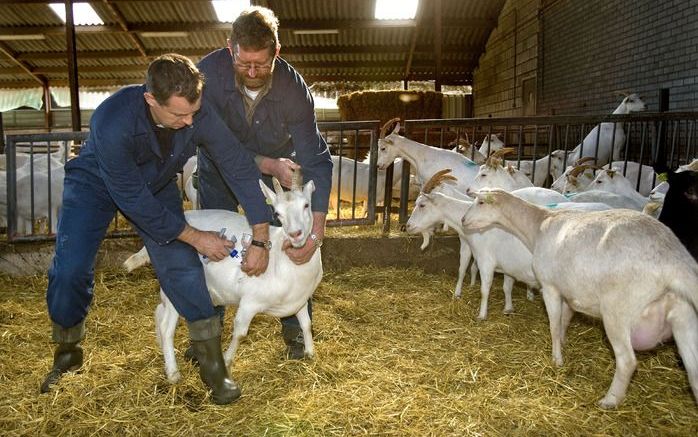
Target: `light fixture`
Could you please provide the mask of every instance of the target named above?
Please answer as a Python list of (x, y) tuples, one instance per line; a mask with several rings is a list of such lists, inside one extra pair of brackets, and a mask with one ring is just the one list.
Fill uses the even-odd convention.
[(140, 37), (151, 38), (159, 37), (164, 38), (177, 38), (179, 37), (184, 38), (189, 36), (189, 32), (183, 31), (147, 31), (143, 32), (139, 32)]
[(293, 34), (296, 35), (322, 35), (339, 34), (339, 30), (337, 29), (308, 29), (304, 30), (293, 30)]
[(10, 41), (31, 40), (46, 40), (45, 35), (41, 34), (27, 34), (21, 35), (0, 35), (0, 40), (5, 41)]
[(212, 0), (211, 3), (216, 13), (218, 21), (223, 22), (233, 22), (243, 10), (250, 6), (250, 0)]
[[(103, 21), (89, 3), (73, 3), (73, 11), (74, 25), (101, 25), (105, 23)], [(64, 3), (50, 3), (49, 6), (60, 19), (65, 23), (66, 21), (66, 12)]]
[(375, 13), (374, 15), (376, 19), (385, 20), (409, 20), (415, 17), (419, 0), (376, 0)]

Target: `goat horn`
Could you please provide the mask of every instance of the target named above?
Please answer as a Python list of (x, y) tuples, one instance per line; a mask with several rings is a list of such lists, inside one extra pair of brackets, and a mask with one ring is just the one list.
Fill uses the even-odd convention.
[(496, 158), (501, 158), (504, 156), (511, 154), (515, 152), (515, 149), (510, 147), (506, 147), (495, 151), (490, 155)]
[(299, 169), (293, 171), (291, 181), (291, 189), (294, 190), (301, 191), (302, 189), (302, 179), (301, 170)]
[(589, 162), (596, 161), (596, 158), (594, 157), (589, 156), (585, 157), (582, 157), (575, 161), (575, 166), (585, 164), (583, 163)]
[(443, 169), (434, 174), (424, 185), (422, 189), (422, 193), (428, 194), (435, 188), (440, 184), (445, 181), (457, 181), (458, 179), (454, 176), (449, 174), (453, 169)]
[(596, 168), (594, 166), (584, 165), (577, 165), (567, 174), (572, 177), (577, 177), (582, 173), (588, 169), (592, 168)]
[(393, 123), (401, 121), (400, 120), (399, 116), (386, 122), (381, 128), (379, 139), (385, 138), (388, 127), (392, 125)]
[(280, 183), (276, 177), (272, 177), (272, 183), (274, 187), (275, 191), (277, 195), (282, 195), (283, 193), (283, 189)]

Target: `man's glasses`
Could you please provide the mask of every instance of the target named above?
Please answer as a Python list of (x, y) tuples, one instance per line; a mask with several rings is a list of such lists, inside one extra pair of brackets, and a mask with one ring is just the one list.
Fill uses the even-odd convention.
[(249, 63), (240, 62), (236, 54), (233, 54), (233, 60), (234, 66), (241, 71), (246, 72), (254, 68), (257, 71), (267, 71), (271, 69), (275, 58), (273, 56), (269, 62), (263, 64)]

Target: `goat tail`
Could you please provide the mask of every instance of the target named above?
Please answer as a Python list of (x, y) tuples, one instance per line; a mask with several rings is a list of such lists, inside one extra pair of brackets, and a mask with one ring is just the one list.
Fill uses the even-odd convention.
[(150, 259), (147, 251), (145, 245), (140, 251), (132, 255), (123, 263), (123, 267), (129, 272), (130, 272), (149, 263)]

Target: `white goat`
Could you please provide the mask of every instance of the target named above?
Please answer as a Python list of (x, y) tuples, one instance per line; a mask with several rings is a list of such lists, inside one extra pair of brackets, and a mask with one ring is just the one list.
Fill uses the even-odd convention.
[[(333, 164), (332, 177), (332, 185), (329, 200), (330, 209), (336, 208), (337, 197), (339, 192), (340, 200), (350, 202), (355, 199), (356, 203), (364, 203), (364, 208), (368, 200), (370, 169), (370, 164), (365, 161), (356, 161), (352, 159), (333, 155), (331, 156)], [(401, 178), (403, 166), (403, 159), (399, 158), (394, 161), (392, 190), (393, 197), (399, 197), (401, 189)], [(385, 196), (385, 182), (386, 174), (385, 170), (377, 169), (376, 203), (382, 206)], [(410, 179), (408, 199), (412, 200), (416, 199), (420, 188), (411, 174)], [(356, 173), (356, 189), (354, 193), (354, 177)], [(341, 165), (341, 179), (339, 178)]]
[(619, 169), (603, 169), (598, 172), (594, 180), (589, 184), (588, 189), (592, 189), (606, 191), (618, 194), (632, 200), (636, 205), (633, 209), (641, 211), (649, 200), (649, 198), (643, 196), (636, 191), (633, 184), (625, 177), (621, 173)]
[(490, 134), (486, 135), (481, 144), (479, 151), (482, 155), (487, 157), (493, 152), (499, 150), (504, 147), (504, 142), (499, 138), (497, 134)]
[(617, 407), (623, 399), (636, 365), (634, 350), (649, 350), (674, 337), (687, 372), (694, 396), (698, 398), (698, 265), (671, 230), (656, 220), (635, 211), (621, 210), (581, 213), (547, 211), (501, 190), (483, 191), (478, 194), (474, 205), (463, 218), (464, 228), (476, 231), (496, 225), (519, 237), (533, 254), (533, 270), (540, 285), (550, 323), (553, 358), (556, 365), (563, 365), (562, 348), (567, 328), (575, 310), (601, 319), (616, 359), (616, 371), (609, 390), (599, 403), (602, 408)]
[[(515, 280), (523, 281), (529, 288), (528, 297), (532, 298), (531, 288), (539, 288), (531, 268), (531, 252), (515, 237), (502, 229), (493, 228), (480, 234), (464, 232), (461, 223), (462, 216), (471, 206), (473, 202), (457, 199), (432, 190), (432, 186), (441, 182), (432, 178), (418, 198), (413, 211), (406, 225), (407, 232), (411, 234), (424, 233), (441, 223), (445, 223), (457, 231), (460, 239), (461, 256), (458, 280), (456, 287), (455, 296), (460, 298), (465, 268), (470, 259), (472, 250), (481, 279), (481, 301), (478, 319), (483, 320), (487, 318), (489, 295), (495, 272), (504, 273), (503, 287), (505, 298), (504, 314), (513, 313), (512, 291)], [(442, 176), (438, 172), (435, 177)]]
[[(260, 179), (260, 187), (278, 215), (283, 227), (271, 227), (270, 232), (271, 247), (268, 267), (265, 273), (257, 277), (250, 277), (241, 271), (241, 258), (231, 256), (219, 262), (203, 263), (208, 288), (214, 305), (239, 305), (235, 315), (232, 341), (224, 356), (226, 365), (230, 365), (233, 360), (241, 338), (247, 335), (249, 325), (256, 314), (263, 313), (278, 317), (296, 315), (301, 325), (306, 356), (313, 357), (314, 351), (310, 319), (307, 309), (307, 302), (320, 282), (323, 273), (320, 250), (316, 250), (310, 261), (301, 265), (294, 264), (282, 250), (283, 242), (288, 238), (294, 247), (302, 247), (311, 233), (313, 218), (311, 211), (311, 195), (314, 190), (314, 181), (308, 181), (302, 189), (296, 181), (292, 190), (284, 193), (277, 179), (273, 179), (276, 192), (270, 190)], [(175, 384), (180, 378), (174, 354), (174, 335), (179, 316), (166, 295), (161, 291), (161, 301), (155, 312), (157, 337), (164, 356), (166, 373), (169, 381)], [(199, 230), (218, 231), (225, 227), (225, 237), (236, 236), (240, 242), (242, 233), (252, 233), (244, 216), (225, 210), (197, 210), (184, 212), (187, 222)], [(144, 248), (124, 262), (124, 267), (130, 271), (148, 262), (147, 252)]]
[[(377, 163), (379, 168), (384, 169), (388, 166), (398, 157), (402, 157), (411, 164), (414, 169), (418, 182), (423, 184), (427, 181), (437, 172), (444, 169), (452, 169), (453, 176), (457, 177), (457, 184), (453, 186), (449, 185), (447, 189), (456, 192), (465, 192), (477, 173), (478, 167), (475, 162), (456, 152), (426, 145), (409, 139), (398, 134), (400, 128), (399, 119), (396, 118), (387, 122), (382, 128), (378, 145), (378, 158)], [(394, 121), (398, 121), (391, 134), (386, 136), (386, 130)]]
[(514, 149), (500, 149), (492, 154), (483, 165), (480, 166), (478, 172), (473, 181), (467, 189), (465, 194), (486, 187), (495, 187), (503, 189), (507, 191), (512, 191), (521, 188), (533, 186), (530, 180), (519, 171), (515, 169), (510, 165), (505, 168), (501, 166), (501, 161), (500, 157), (504, 154), (512, 152)]
[(485, 163), (487, 157), (479, 151), (475, 146), (470, 143), (466, 132), (465, 137), (459, 135), (458, 139), (448, 144), (452, 151), (460, 153), (480, 165)]
[[(596, 157), (597, 165), (603, 165), (612, 160), (620, 160), (622, 148), (625, 144), (626, 137), (622, 123), (614, 123), (606, 122), (594, 127), (585, 137), (582, 142), (578, 145), (568, 154), (566, 164), (571, 166), (577, 160), (583, 157)], [(627, 114), (646, 110), (646, 106), (638, 94), (630, 94), (624, 98), (612, 114)]]

